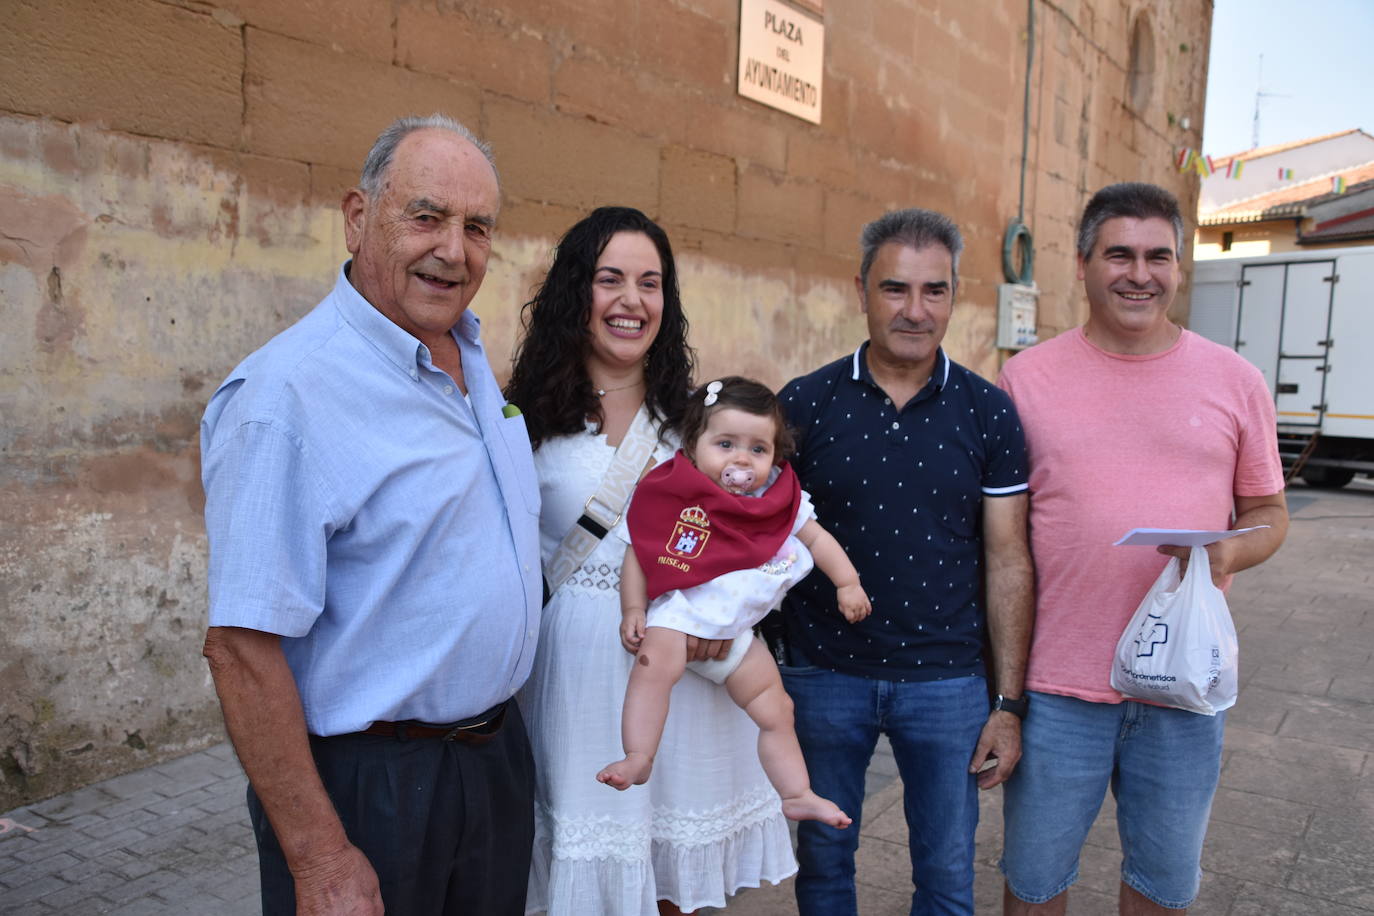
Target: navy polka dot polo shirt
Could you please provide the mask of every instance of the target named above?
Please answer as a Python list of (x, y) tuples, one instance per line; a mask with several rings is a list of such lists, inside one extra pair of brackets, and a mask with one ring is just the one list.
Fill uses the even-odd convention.
[(838, 611), (833, 584), (817, 569), (787, 595), (783, 607), (787, 639), (813, 665), (850, 674), (896, 681), (929, 680), (982, 675), (985, 621), (981, 527), (982, 500), (1026, 492), (1028, 476), (1024, 436), (1009, 395), (939, 352), (931, 379), (906, 406), (894, 405), (867, 370), (865, 342), (855, 353), (786, 384), (779, 396), (799, 446), (791, 462), (815, 504), (818, 520), (846, 549), (872, 602), (872, 615), (857, 624), (849, 625)]

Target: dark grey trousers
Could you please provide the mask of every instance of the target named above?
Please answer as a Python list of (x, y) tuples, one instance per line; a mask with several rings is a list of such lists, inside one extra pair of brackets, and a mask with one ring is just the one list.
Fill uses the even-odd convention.
[[(351, 840), (367, 857), (377, 872), (386, 913), (408, 916), (506, 916), (523, 916), (533, 836), (534, 764), (523, 721), (514, 699), (510, 700), (500, 731), (487, 743), (476, 745), (430, 738), (401, 739), (357, 734), (310, 740), (321, 778)], [(294, 916), (294, 882), (268, 820), (250, 784), (246, 795), (259, 850), (264, 916)]]

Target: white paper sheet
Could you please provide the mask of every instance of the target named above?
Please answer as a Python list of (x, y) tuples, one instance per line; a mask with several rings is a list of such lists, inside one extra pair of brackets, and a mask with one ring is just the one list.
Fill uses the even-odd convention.
[(1215, 531), (1180, 529), (1134, 528), (1121, 537), (1113, 546), (1158, 546), (1165, 545), (1188, 546), (1204, 546), (1242, 534), (1270, 526), (1265, 525), (1233, 530)]

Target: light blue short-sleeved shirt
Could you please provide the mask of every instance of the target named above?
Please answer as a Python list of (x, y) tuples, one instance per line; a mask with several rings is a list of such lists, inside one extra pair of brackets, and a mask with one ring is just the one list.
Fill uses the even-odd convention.
[(426, 347), (371, 306), (349, 283), (344, 266), (331, 293), (310, 312), (237, 366), (213, 396), (202, 421), (201, 440), (209, 555), (210, 626), (242, 627), (278, 634), (300, 691), (309, 732), (324, 736), (361, 730), (376, 720), (456, 721), (508, 699), (528, 676), (536, 644), (541, 594), (538, 530), (539, 492), (524, 420), (502, 415), (504, 401), (480, 343), (478, 319), (466, 311), (452, 333), (460, 348), (469, 397), (432, 363)]

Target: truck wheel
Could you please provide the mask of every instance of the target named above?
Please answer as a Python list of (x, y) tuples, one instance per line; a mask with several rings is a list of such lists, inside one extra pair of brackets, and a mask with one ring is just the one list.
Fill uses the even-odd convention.
[(1305, 483), (1314, 487), (1335, 489), (1343, 487), (1353, 479), (1355, 473), (1353, 469), (1321, 466), (1308, 466), (1303, 468), (1300, 474)]

